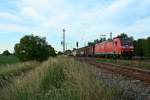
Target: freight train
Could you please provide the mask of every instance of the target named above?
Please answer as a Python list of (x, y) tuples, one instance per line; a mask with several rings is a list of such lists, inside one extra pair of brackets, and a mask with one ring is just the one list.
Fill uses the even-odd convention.
[(130, 58), (132, 57), (134, 53), (134, 49), (133, 42), (132, 38), (126, 37), (116, 36), (118, 37), (116, 37), (112, 39), (110, 39), (106, 41), (100, 42), (102, 43), (97, 43), (93, 45), (84, 47), (77, 49), (75, 49), (70, 52), (69, 53), (68, 55), (76, 56), (91, 57), (101, 57), (99, 56), (106, 57), (113, 57), (117, 58), (126, 57), (130, 57)]

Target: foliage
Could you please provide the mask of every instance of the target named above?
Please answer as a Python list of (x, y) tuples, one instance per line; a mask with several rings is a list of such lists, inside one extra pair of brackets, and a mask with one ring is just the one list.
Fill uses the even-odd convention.
[(135, 53), (136, 56), (139, 56), (144, 57), (142, 56), (146, 57), (150, 57), (150, 37), (146, 38), (148, 39), (139, 39), (134, 41)]
[(102, 39), (97, 39), (92, 42), (88, 42), (88, 46), (92, 46), (98, 43), (100, 43), (107, 40), (105, 39), (107, 38), (100, 38)]
[(54, 48), (50, 45), (47, 46), (47, 47), (49, 51), (49, 55), (53, 57), (55, 57), (57, 55)]
[(62, 55), (63, 54), (60, 50), (58, 53), (58, 55)]
[(123, 38), (124, 39), (128, 38), (128, 35), (124, 33), (120, 33), (122, 34), (118, 35), (119, 38)]
[(19, 63), (8, 65), (4, 65), (0, 66), (0, 89), (2, 86), (6, 86), (8, 81), (9, 84), (11, 80), (11, 79), (16, 76), (18, 76), (28, 71), (29, 70), (35, 68), (33, 67), (38, 67), (36, 66), (40, 64), (36, 62), (26, 62), (24, 63)]
[(16, 44), (14, 50), (15, 48), (15, 53), (20, 60), (22, 61), (26, 61), (33, 60), (42, 61), (47, 60), (49, 56), (54, 56), (56, 55), (55, 52), (54, 48), (46, 42), (46, 38), (42, 38), (38, 36), (28, 35), (24, 36), (22, 39), (21, 37), (20, 43)]
[(2, 54), (8, 56), (12, 54), (7, 50), (5, 50)]
[(142, 57), (143, 55), (143, 39), (139, 39), (136, 41), (135, 39), (134, 43), (135, 51), (135, 55), (140, 56)]

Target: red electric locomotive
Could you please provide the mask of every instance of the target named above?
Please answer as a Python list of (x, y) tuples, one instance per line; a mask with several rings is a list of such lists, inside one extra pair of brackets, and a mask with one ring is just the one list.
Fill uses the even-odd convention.
[(112, 55), (118, 57), (122, 57), (120, 56), (126, 57), (124, 56), (130, 57), (134, 56), (133, 55), (134, 48), (132, 39), (131, 38), (127, 38), (117, 37), (112, 40), (108, 40), (101, 43), (96, 44), (95, 47), (95, 55), (97, 56), (101, 56), (99, 55), (104, 56), (108, 56)]

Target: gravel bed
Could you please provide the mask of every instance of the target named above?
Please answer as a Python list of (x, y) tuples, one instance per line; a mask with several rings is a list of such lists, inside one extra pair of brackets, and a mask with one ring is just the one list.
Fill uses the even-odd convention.
[(105, 87), (107, 87), (118, 92), (118, 94), (115, 98), (114, 96), (114, 100), (150, 100), (150, 86), (149, 86), (145, 84), (139, 80), (135, 80), (130, 78), (127, 78), (127, 77), (115, 74), (112, 73), (103, 69), (95, 68), (94, 66), (96, 73), (96, 77), (97, 79), (102, 81), (104, 83)]

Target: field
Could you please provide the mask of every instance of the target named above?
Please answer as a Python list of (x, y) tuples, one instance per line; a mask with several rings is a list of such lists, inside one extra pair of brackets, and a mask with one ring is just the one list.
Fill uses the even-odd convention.
[[(8, 65), (4, 67), (3, 65), (3, 69), (0, 73), (0, 77), (5, 76), (12, 76), (5, 81), (2, 77), (0, 80), (1, 83), (3, 83), (0, 88), (0, 100), (113, 100), (113, 98), (120, 95), (117, 90), (108, 88), (104, 83), (96, 78), (95, 70), (90, 68), (92, 67), (88, 65), (87, 64), (76, 61), (74, 59), (66, 57), (59, 57), (55, 58), (50, 58), (49, 60), (42, 63), (32, 62), (28, 62), (9, 65)], [(18, 72), (22, 73), (15, 76), (16, 74), (13, 73), (18, 73)], [(11, 82), (7, 82), (10, 80), (11, 80)]]
[(13, 55), (8, 56), (2, 55), (0, 55), (0, 65), (9, 64), (11, 64), (19, 62), (19, 59)]

